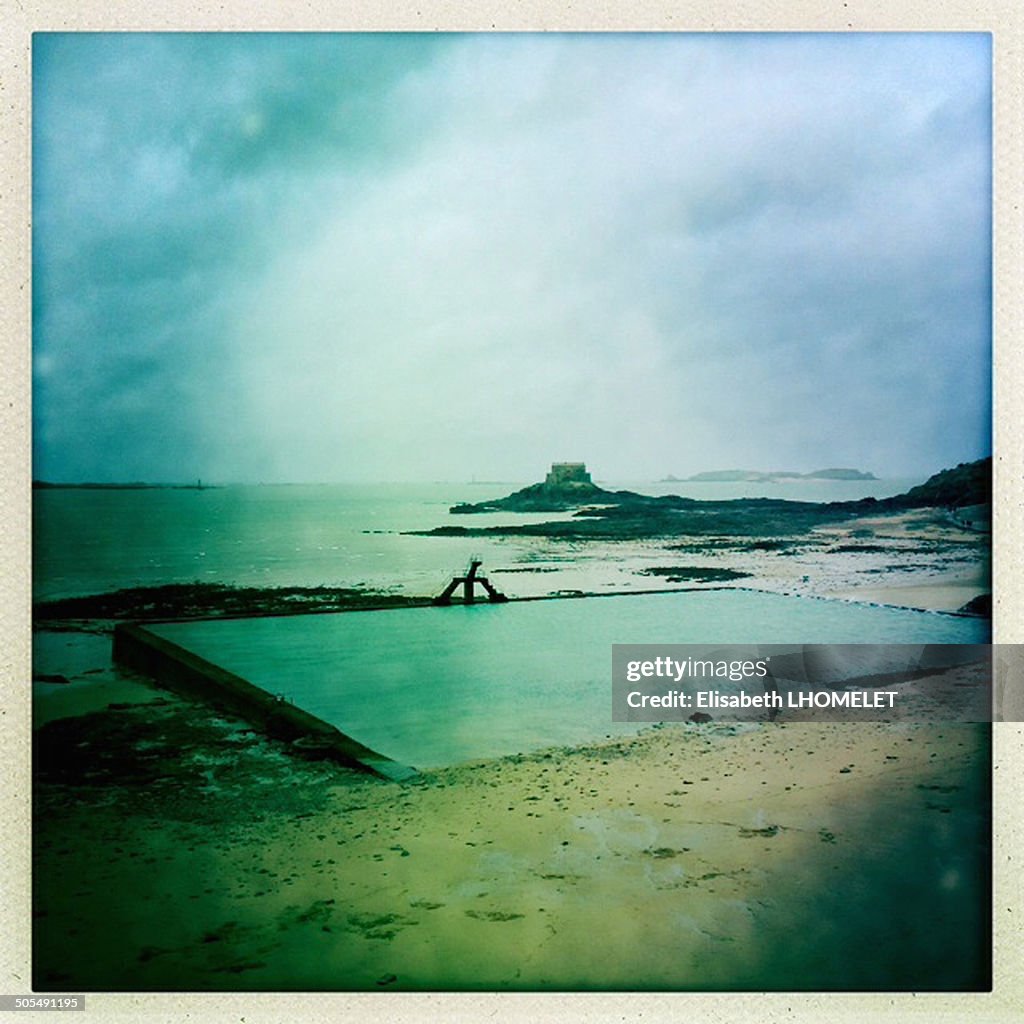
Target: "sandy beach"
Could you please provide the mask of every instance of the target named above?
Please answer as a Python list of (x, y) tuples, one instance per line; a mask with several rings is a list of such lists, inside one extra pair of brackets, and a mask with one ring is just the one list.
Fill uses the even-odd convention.
[[(102, 743), (131, 736), (135, 755), (43, 776), (35, 874), (38, 987), (72, 989), (766, 989), (973, 987), (985, 981), (986, 902), (974, 899), (987, 847), (988, 748), (985, 727), (869, 724), (661, 727), (628, 742), (545, 752), (432, 773), (401, 787), (293, 759), (229, 723), (173, 700), (153, 708), (109, 712)], [(87, 735), (87, 719), (67, 719)], [(182, 752), (167, 765), (171, 745)]]
[[(35, 683), (35, 986), (52, 990), (675, 990), (979, 988), (987, 985), (990, 730), (984, 725), (926, 725), (915, 721), (656, 725), (634, 738), (549, 750), (429, 772), (406, 784), (387, 783), (326, 762), (305, 761), (239, 723), (112, 670), (107, 623), (94, 623), (92, 632), (48, 630), (36, 636), (36, 671), (71, 681)], [(986, 540), (934, 515), (918, 512), (821, 530), (800, 552), (686, 552), (686, 565), (744, 566), (762, 589), (951, 609), (987, 590)], [(634, 567), (664, 562), (671, 548), (636, 544)], [(651, 579), (634, 571), (634, 588), (650, 587)]]

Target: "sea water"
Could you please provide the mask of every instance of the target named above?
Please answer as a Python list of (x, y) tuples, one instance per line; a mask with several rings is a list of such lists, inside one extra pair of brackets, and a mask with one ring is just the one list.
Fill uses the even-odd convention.
[[(559, 514), (450, 517), (447, 508), (460, 500), (482, 500), (508, 493), (509, 486), (357, 485), (233, 486), (223, 488), (111, 490), (67, 489), (37, 490), (34, 495), (34, 600), (100, 593), (128, 587), (198, 582), (267, 587), (284, 586), (397, 587), (409, 593), (428, 595), (440, 589), (454, 570), (465, 567), (467, 539), (407, 535), (406, 531), (426, 531), (455, 520), (464, 525), (483, 526), (562, 519)], [(506, 541), (472, 539), (473, 552), (483, 551), (489, 565), (510, 558)]]
[(155, 632), (325, 720), (376, 751), (407, 765), (424, 768), (584, 742), (635, 732), (639, 725), (611, 722), (611, 644), (983, 643), (988, 640), (988, 622), (964, 617), (736, 590), (720, 590), (419, 608), (167, 624), (151, 627)]
[[(157, 488), (132, 490), (40, 489), (33, 493), (33, 572), (35, 601), (108, 592), (123, 588), (199, 581), (251, 586), (366, 586), (392, 588), (407, 594), (428, 595), (438, 592), (453, 572), (463, 567), (470, 552), (483, 558), (486, 572), (504, 568), (522, 569), (541, 562), (555, 567), (607, 559), (607, 546), (542, 538), (474, 538), (409, 536), (406, 531), (423, 531), (446, 525), (481, 527), (567, 519), (572, 513), (449, 515), (448, 507), (460, 502), (478, 502), (502, 496), (523, 485), (518, 483), (468, 484), (423, 484), (236, 486), (184, 489)], [(799, 500), (834, 501), (901, 493), (920, 480), (856, 481), (807, 480), (777, 484), (715, 483), (632, 484), (603, 482), (610, 490), (624, 487), (651, 494), (675, 493), (695, 498), (784, 497)], [(613, 578), (602, 570), (593, 575), (609, 581)]]

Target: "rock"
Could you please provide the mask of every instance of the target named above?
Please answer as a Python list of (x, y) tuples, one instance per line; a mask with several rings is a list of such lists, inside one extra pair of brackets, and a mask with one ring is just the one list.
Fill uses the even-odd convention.
[(957, 610), (962, 614), (967, 614), (990, 618), (992, 614), (992, 597), (991, 593), (984, 593), (978, 595), (962, 606)]
[(688, 720), (697, 724), (702, 724), (713, 721), (713, 719), (711, 715), (704, 712), (697, 711), (690, 716)]

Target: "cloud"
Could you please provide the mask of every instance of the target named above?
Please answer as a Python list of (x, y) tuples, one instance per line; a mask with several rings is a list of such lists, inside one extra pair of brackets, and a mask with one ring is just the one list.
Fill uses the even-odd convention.
[(422, 479), (482, 475), (534, 479), (552, 458), (585, 458), (603, 478), (640, 477), (735, 465), (805, 469), (845, 463), (884, 473), (924, 473), (985, 452), (989, 443), (990, 223), (989, 46), (987, 36), (500, 36), (41, 36), (36, 46), (36, 475), (67, 478)]

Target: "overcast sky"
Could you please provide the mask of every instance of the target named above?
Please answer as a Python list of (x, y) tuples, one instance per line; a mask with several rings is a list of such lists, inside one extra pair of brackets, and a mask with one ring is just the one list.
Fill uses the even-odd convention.
[(811, 470), (832, 465), (919, 476), (990, 452), (990, 43), (985, 35), (452, 35), (36, 35), (34, 49), (34, 475), (51, 480), (246, 481), (540, 479), (551, 460), (583, 459), (599, 479), (638, 480), (719, 468)]

